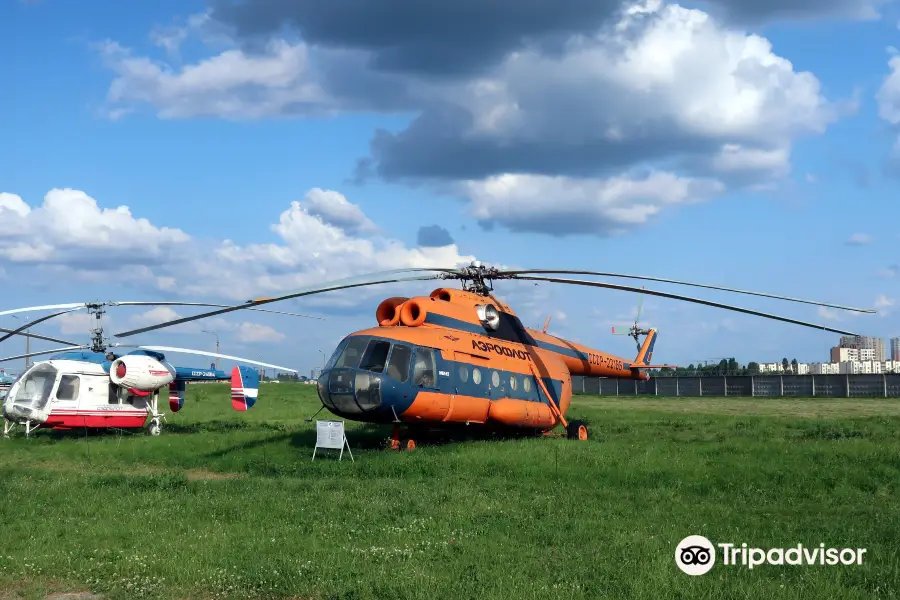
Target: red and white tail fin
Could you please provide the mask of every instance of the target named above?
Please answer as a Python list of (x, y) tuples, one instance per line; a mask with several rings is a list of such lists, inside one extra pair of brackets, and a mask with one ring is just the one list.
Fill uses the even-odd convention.
[(253, 407), (257, 400), (259, 389), (259, 375), (257, 371), (248, 367), (240, 366), (235, 366), (232, 371), (231, 380), (232, 406), (236, 411), (245, 411)]

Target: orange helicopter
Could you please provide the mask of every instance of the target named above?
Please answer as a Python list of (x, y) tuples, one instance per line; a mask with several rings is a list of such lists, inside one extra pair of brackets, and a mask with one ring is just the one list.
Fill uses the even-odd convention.
[[(376, 327), (350, 333), (338, 345), (317, 381), (322, 407), (342, 418), (373, 423), (393, 423), (392, 448), (414, 449), (416, 440), (405, 435), (401, 441), (401, 424), (409, 431), (431, 427), (458, 424), (514, 428), (545, 435), (561, 424), (568, 439), (588, 440), (587, 425), (582, 421), (565, 419), (572, 395), (572, 375), (649, 380), (648, 369), (675, 368), (651, 363), (658, 330), (640, 328), (637, 321), (625, 333), (636, 339), (637, 355), (630, 361), (547, 333), (524, 327), (512, 308), (492, 295), (494, 280), (524, 280), (614, 289), (696, 303), (847, 335), (854, 333), (754, 310), (691, 297), (604, 282), (541, 276), (537, 274), (576, 274), (637, 279), (692, 286), (867, 313), (876, 311), (770, 294), (652, 277), (588, 271), (558, 270), (501, 270), (474, 262), (465, 267), (434, 269), (418, 268), (391, 270), (321, 284), (284, 296), (251, 300), (246, 303), (116, 334), (124, 337), (264, 304), (332, 291), (396, 282), (455, 279), (462, 281), (462, 289), (439, 287), (426, 296), (387, 298), (376, 307)], [(434, 274), (399, 277), (394, 274), (428, 270)]]

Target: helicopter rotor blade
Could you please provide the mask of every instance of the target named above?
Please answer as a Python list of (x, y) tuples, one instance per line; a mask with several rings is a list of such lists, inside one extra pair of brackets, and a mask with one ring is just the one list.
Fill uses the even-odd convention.
[(50, 350), (35, 352), (8, 357), (0, 358), (0, 362), (5, 362), (25, 358), (49, 354), (53, 354), (68, 351), (89, 349), (89, 346), (81, 345), (73, 346), (58, 348)]
[[(644, 295), (642, 292), (639, 297), (638, 307), (634, 323), (635, 328), (637, 328), (639, 323), (642, 310)], [(642, 285), (641, 288), (643, 290), (645, 286)]]
[[(232, 306), (225, 304), (194, 302), (164, 301), (157, 302), (149, 301), (128, 301), (124, 302), (110, 302), (109, 306), (187, 306), (218, 307), (222, 308)], [(325, 317), (320, 317), (296, 313), (257, 308), (251, 308), (247, 310), (307, 318), (321, 320), (325, 320)]]
[(113, 344), (114, 347), (132, 347), (159, 352), (169, 352), (191, 354), (231, 360), (289, 372), (297, 373), (297, 370), (277, 365), (262, 362), (249, 359), (222, 354), (183, 348), (163, 346), (148, 346), (142, 345), (138, 346), (134, 346)]
[(853, 336), (858, 335), (852, 332), (831, 328), (826, 326), (744, 308), (685, 296), (681, 295), (607, 283), (592, 281), (533, 276), (516, 276), (515, 279), (553, 282), (557, 283), (595, 287), (640, 293), (710, 306), (803, 326), (844, 335)]
[[(300, 291), (277, 297), (255, 299), (241, 305), (236, 305), (217, 310), (177, 319), (158, 324), (116, 334), (115, 337), (126, 337), (150, 331), (239, 310), (243, 310), (264, 304), (326, 292), (388, 283), (439, 279), (441, 275), (431, 275), (429, 276), (399, 277), (388, 278), (372, 281), (353, 283), (342, 283), (348, 281), (358, 280), (359, 277), (337, 280), (314, 286), (310, 286)], [(437, 269), (420, 269), (432, 271)], [(443, 271), (451, 271), (447, 269)]]
[(676, 284), (737, 293), (771, 298), (776, 299), (856, 312), (874, 314), (877, 310), (843, 306), (834, 304), (765, 293), (683, 281), (655, 277), (614, 273), (577, 270), (559, 270), (534, 269), (530, 270), (517, 270), (501, 271), (500, 273), (506, 275), (541, 274), (593, 275), (599, 276), (642, 280)]
[(83, 303), (74, 303), (50, 305), (36, 306), (0, 311), (0, 316), (10, 315), (25, 312), (65, 309), (73, 309), (84, 308), (87, 304), (82, 302)]
[(46, 336), (29, 333), (22, 332), (16, 333), (12, 330), (0, 328), (0, 332), (7, 333), (11, 333), (18, 336), (24, 337), (57, 343), (73, 345), (77, 344), (76, 342), (68, 341)]
[(66, 310), (50, 314), (26, 323), (18, 329), (14, 330), (2, 337), (0, 337), (0, 342), (1, 342), (37, 324), (52, 318), (78, 310), (84, 306), (82, 305), (77, 308), (73, 308)]

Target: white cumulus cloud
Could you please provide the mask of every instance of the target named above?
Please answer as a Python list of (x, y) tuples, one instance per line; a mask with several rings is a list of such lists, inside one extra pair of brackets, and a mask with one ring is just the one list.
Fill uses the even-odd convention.
[[(211, 246), (179, 230), (157, 225), (133, 216), (127, 207), (101, 208), (93, 198), (78, 190), (53, 190), (47, 194), (43, 205), (34, 209), (13, 193), (0, 194), (0, 220), (4, 225), (4, 236), (0, 238), (0, 256), (14, 277), (18, 268), (44, 267), (45, 271), (30, 271), (58, 281), (125, 284), (158, 296), (147, 299), (229, 302), (294, 291), (299, 287), (378, 271), (414, 267), (452, 267), (472, 261), (476, 257), (461, 254), (455, 244), (439, 247), (411, 247), (382, 233), (362, 209), (337, 191), (312, 188), (301, 201), (292, 202), (271, 227), (279, 242), (236, 244), (228, 239)], [(128, 319), (135, 326), (170, 320), (179, 314), (170, 307), (157, 307)], [(274, 339), (277, 335), (259, 328), (247, 328), (240, 334), (247, 339)], [(331, 296), (351, 305), (368, 295), (365, 290), (360, 293)], [(190, 323), (172, 329), (194, 333), (199, 329)], [(72, 316), (72, 332), (86, 332), (88, 328), (74, 325), (79, 316)]]
[(12, 263), (40, 263), (73, 264), (90, 262), (99, 267), (105, 259), (108, 269), (118, 268), (123, 262), (140, 263), (151, 257), (158, 257), (172, 253), (174, 247), (185, 243), (191, 238), (179, 229), (153, 226), (147, 219), (135, 217), (127, 206), (101, 209), (96, 200), (83, 191), (65, 188), (49, 190), (40, 206), (32, 207), (16, 194), (0, 193), (0, 220), (3, 224), (3, 234), (0, 238), (0, 257)]
[(668, 172), (655, 172), (643, 177), (615, 177), (607, 179), (559, 177), (508, 174), (479, 181), (470, 181), (463, 184), (463, 193), (471, 200), (471, 213), (477, 219), (484, 221), (499, 221), (514, 230), (549, 231), (565, 234), (576, 232), (613, 234), (626, 232), (632, 227), (643, 224), (665, 209), (678, 205), (700, 202), (723, 190), (725, 185), (715, 180), (684, 178)]
[[(115, 76), (108, 93), (111, 110), (126, 111), (149, 105), (162, 118), (213, 116), (231, 119), (380, 111), (418, 115), (404, 131), (378, 133), (357, 175), (430, 182), (440, 191), (463, 192), (479, 220), (517, 230), (558, 232), (584, 230), (605, 236), (644, 225), (664, 208), (715, 197), (737, 187), (767, 189), (790, 173), (791, 146), (799, 136), (821, 133), (841, 115), (842, 105), (825, 98), (816, 75), (798, 70), (763, 37), (740, 29), (698, 9), (650, 0), (628, 3), (623, 10), (593, 17), (606, 20), (588, 28), (571, 26), (554, 32), (553, 43), (496, 41), (507, 49), (493, 54), (478, 68), (426, 77), (421, 69), (383, 68), (387, 49), (347, 43), (315, 44), (274, 32), (252, 54), (240, 42), (194, 63), (174, 66), (135, 55), (113, 41), (102, 45), (102, 52)], [(305, 211), (347, 234), (376, 232), (350, 205), (312, 189), (304, 202)], [(353, 17), (337, 7), (297, 8), (295, 18), (286, 7), (258, 7), (261, 12), (272, 11), (265, 22), (296, 25), (320, 9), (338, 20)], [(189, 28), (157, 35), (157, 42), (169, 49), (179, 44)], [(559, 192), (575, 193), (585, 205), (582, 210)], [(290, 264), (290, 259), (269, 248), (275, 262)], [(528, 193), (523, 182), (535, 184), (544, 194)], [(521, 200), (528, 205), (521, 214), (510, 202)], [(208, 25), (216, 19), (207, 15), (195, 21)], [(295, 232), (303, 228), (295, 222), (288, 227)], [(363, 248), (354, 240), (353, 253)], [(257, 10), (246, 6), (239, 14)]]

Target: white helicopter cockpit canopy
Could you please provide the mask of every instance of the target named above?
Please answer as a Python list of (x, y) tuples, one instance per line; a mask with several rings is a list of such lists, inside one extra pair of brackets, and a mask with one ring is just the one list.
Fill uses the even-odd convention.
[(39, 422), (43, 422), (47, 419), (50, 409), (50, 400), (57, 382), (59, 370), (49, 362), (42, 362), (34, 365), (20, 376), (12, 385), (3, 404), (3, 415), (6, 419), (15, 421), (28, 420)]

